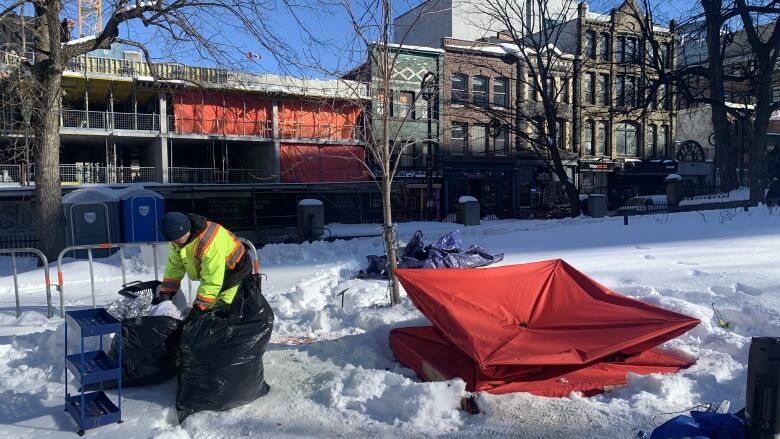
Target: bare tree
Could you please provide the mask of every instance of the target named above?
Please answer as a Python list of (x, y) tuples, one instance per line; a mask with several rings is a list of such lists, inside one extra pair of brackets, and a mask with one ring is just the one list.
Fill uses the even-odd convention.
[[(495, 42), (502, 48), (504, 61), (516, 66), (516, 86), (514, 107), (508, 109), (481, 105), (473, 106), (476, 110), (497, 119), (515, 135), (516, 149), (523, 150), (525, 145), (539, 159), (545, 163), (561, 183), (573, 216), (580, 215), (579, 190), (566, 171), (565, 161), (575, 159), (570, 142), (566, 143), (561, 133), (561, 120), (573, 120), (570, 84), (575, 83), (574, 72), (575, 56), (560, 49), (571, 45), (576, 38), (574, 23), (567, 20), (577, 10), (575, 1), (550, 2), (543, 0), (513, 1), (496, 0), (486, 0), (469, 3), (474, 11), (489, 18), (492, 27), (503, 29)], [(524, 100), (523, 91), (526, 87), (531, 90), (528, 100)]]
[[(352, 35), (338, 45), (338, 54), (343, 62), (357, 61), (361, 66), (344, 73), (323, 68), (326, 73), (357, 80), (355, 87), (369, 83), (368, 99), (361, 100), (362, 121), (358, 126), (357, 136), (365, 146), (366, 157), (352, 157), (362, 163), (366, 172), (376, 183), (382, 197), (383, 237), (390, 278), (391, 304), (400, 303), (400, 288), (394, 272), (398, 265), (398, 246), (396, 234), (393, 193), (394, 180), (405, 155), (419, 145), (431, 148), (436, 139), (429, 135), (419, 123), (414, 123), (413, 135), (408, 135), (415, 107), (422, 104), (426, 95), (432, 103), (438, 100), (440, 78), (433, 72), (425, 77), (427, 83), (419, 85), (421, 89), (428, 87), (429, 93), (415, 93), (412, 100), (404, 103), (406, 111), (396, 114), (391, 110), (395, 104), (393, 92), (397, 74), (396, 68), (404, 50), (404, 41), (420, 19), (429, 13), (432, 6), (426, 3), (420, 5), (417, 17), (400, 35), (392, 35), (393, 15), (392, 2), (388, 0), (339, 0), (337, 9), (344, 12), (352, 29)], [(427, 148), (420, 151), (431, 153)]]
[[(642, 11), (637, 8), (636, 15), (641, 18), (643, 36), (653, 50), (645, 58), (645, 65), (656, 79), (647, 83), (647, 94), (655, 97), (660, 87), (679, 96), (687, 106), (706, 105), (710, 106), (716, 152), (716, 165), (719, 171), (721, 190), (728, 191), (738, 187), (735, 145), (730, 145), (729, 118), (736, 120), (747, 130), (751, 140), (750, 153), (750, 201), (763, 201), (763, 190), (768, 183), (766, 163), (768, 125), (771, 114), (780, 108), (780, 102), (773, 102), (771, 90), (773, 75), (780, 50), (780, 4), (773, 0), (759, 2), (748, 0), (737, 0), (725, 3), (721, 0), (701, 0), (680, 24), (683, 47), (678, 52), (682, 59), (674, 66), (664, 62), (660, 47), (653, 33), (651, 8), (648, 0), (642, 0)], [(696, 56), (697, 46), (690, 42), (704, 40), (705, 49)]]
[[(10, 13), (20, 7), (31, 31), (25, 44), (32, 56), (18, 55), (11, 66), (19, 72), (13, 77), (24, 78), (26, 89), (32, 97), (31, 110), (32, 141), (36, 164), (35, 187), (36, 192), (35, 217), (39, 247), (49, 258), (56, 257), (64, 244), (64, 224), (61, 203), (61, 184), (59, 172), (59, 131), (62, 90), (61, 79), (68, 62), (93, 50), (109, 48), (113, 42), (139, 47), (145, 54), (153, 76), (158, 77), (145, 42), (163, 50), (187, 50), (190, 56), (202, 56), (218, 64), (231, 62), (235, 53), (244, 52), (232, 48), (228, 34), (238, 30), (264, 48), (266, 52), (283, 61), (281, 65), (289, 65), (294, 51), (274, 34), (272, 15), (279, 12), (279, 4), (290, 11), (295, 4), (292, 0), (275, 1), (271, 0), (113, 0), (105, 9), (102, 15), (108, 17), (99, 34), (71, 40), (62, 22), (68, 13), (65, 2), (61, 0), (8, 0), (0, 8), (0, 20), (19, 20)], [(142, 41), (120, 38), (120, 33), (134, 27), (144, 27), (151, 36)]]

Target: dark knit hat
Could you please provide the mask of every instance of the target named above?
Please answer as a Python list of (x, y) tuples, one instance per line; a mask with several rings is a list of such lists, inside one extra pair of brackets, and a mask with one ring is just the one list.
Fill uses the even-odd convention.
[(185, 214), (178, 212), (168, 212), (162, 218), (160, 224), (160, 232), (165, 240), (170, 241), (174, 241), (180, 238), (190, 231), (191, 225), (189, 218)]

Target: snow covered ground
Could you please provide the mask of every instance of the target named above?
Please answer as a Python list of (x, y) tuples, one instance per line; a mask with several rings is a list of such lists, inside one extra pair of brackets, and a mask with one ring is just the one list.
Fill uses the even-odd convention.
[[(493, 252), (505, 252), (504, 265), (559, 257), (618, 292), (702, 319), (701, 325), (664, 346), (698, 358), (696, 365), (676, 375), (632, 376), (627, 386), (596, 397), (543, 398), (522, 394), (477, 396), (482, 414), (469, 415), (457, 409), (465, 384), (461, 381), (423, 383), (409, 370), (396, 363), (388, 345), (389, 329), (425, 322), (407, 298), (400, 306), (388, 307), (386, 283), (351, 279), (365, 263), (365, 256), (382, 252), (380, 237), (296, 245), (270, 245), (260, 250), (262, 271), (269, 276), (263, 288), (278, 318), (265, 360), (266, 377), (272, 388), (270, 394), (246, 406), (222, 413), (206, 412), (193, 415), (180, 427), (174, 419), (175, 380), (154, 387), (126, 389), (123, 406), (125, 423), (88, 431), (86, 436), (111, 435), (124, 438), (321, 437), (409, 437), (630, 438), (699, 403), (732, 400), (732, 412), (743, 406), (747, 355), (751, 335), (780, 336), (780, 275), (776, 258), (780, 242), (780, 215), (759, 207), (743, 213), (742, 209), (635, 217), (625, 227), (620, 218), (543, 221), (489, 221), (478, 227), (460, 228), (466, 244), (478, 243)], [(75, 424), (63, 410), (63, 326), (60, 318), (46, 320), (42, 270), (35, 270), (32, 261), (20, 261), (23, 315), (16, 319), (8, 260), (0, 261), (0, 383), (0, 438), (74, 437)], [(66, 304), (70, 307), (91, 305), (87, 262), (77, 261), (65, 264)], [(95, 264), (97, 304), (113, 301), (122, 277), (115, 257)], [(399, 225), (399, 237), (406, 241), (417, 228), (422, 229), (428, 242), (458, 225), (443, 223), (411, 223)], [(128, 280), (153, 278), (150, 254), (145, 250), (128, 261)], [(379, 233), (376, 226), (331, 225), (334, 234), (349, 235)], [(718, 326), (713, 306), (732, 324), (728, 330)]]

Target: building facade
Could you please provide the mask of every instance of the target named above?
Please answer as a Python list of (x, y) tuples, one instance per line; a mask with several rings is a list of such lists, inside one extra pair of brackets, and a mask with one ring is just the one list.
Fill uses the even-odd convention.
[(661, 87), (655, 96), (650, 96), (648, 82), (652, 78), (646, 67), (648, 58), (659, 52), (662, 62), (673, 68), (675, 62), (673, 30), (654, 26), (653, 33), (659, 47), (655, 50), (643, 36), (640, 9), (633, 0), (627, 0), (608, 14), (597, 14), (589, 12), (585, 3), (580, 4), (576, 21), (567, 25), (574, 29), (573, 37), (563, 49), (577, 54), (574, 76), (576, 80), (574, 130), (578, 135), (573, 138), (573, 148), (580, 156), (580, 189), (582, 193), (602, 193), (618, 200), (652, 190), (644, 181), (655, 180), (650, 186), (657, 186), (662, 177), (669, 173), (665, 166), (643, 165), (649, 170), (644, 174), (659, 174), (655, 177), (632, 171), (638, 161), (662, 161), (674, 158), (673, 144), (676, 115), (674, 92)]
[[(64, 183), (121, 183), (140, 182), (218, 184), (342, 182), (367, 181), (367, 175), (362, 168), (352, 164), (333, 167), (323, 162), (322, 156), (360, 156), (364, 152), (355, 131), (362, 102), (368, 99), (366, 85), (344, 80), (313, 80), (267, 75), (244, 74), (223, 69), (160, 63), (155, 66), (161, 80), (155, 81), (140, 54), (115, 50), (107, 54), (81, 56), (68, 63), (62, 79), (63, 94), (60, 118), (61, 178)], [(18, 108), (3, 108), (0, 120), (5, 135), (0, 138), (7, 148), (18, 147), (25, 126)], [(8, 65), (18, 61), (13, 54), (3, 53), (2, 62)], [(34, 157), (30, 176), (34, 180)]]

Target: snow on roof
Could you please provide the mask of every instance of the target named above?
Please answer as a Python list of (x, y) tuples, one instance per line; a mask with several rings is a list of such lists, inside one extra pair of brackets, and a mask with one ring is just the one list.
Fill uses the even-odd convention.
[(96, 35), (91, 35), (93, 36), (88, 36), (76, 39), (70, 40), (61, 44), (65, 45), (74, 45), (82, 43), (89, 41), (95, 40), (97, 37)]
[(314, 199), (303, 199), (297, 203), (300, 206), (322, 206), (323, 204), (324, 203), (320, 200)]
[(478, 202), (476, 198), (472, 196), (460, 196), (458, 202), (461, 203), (474, 202)]
[[(411, 50), (423, 52), (434, 53), (440, 54), (445, 52), (443, 49), (421, 46), (410, 45), (393, 43), (388, 43), (387, 46), (392, 48), (396, 48), (404, 50)], [(373, 42), (374, 46), (381, 46), (385, 44), (378, 42)]]
[(669, 174), (665, 179), (665, 181), (678, 181), (682, 180), (682, 177), (678, 174)]
[(587, 19), (597, 21), (604, 22), (608, 22), (612, 19), (611, 18), (610, 14), (604, 13), (600, 13), (588, 12), (586, 16)]

